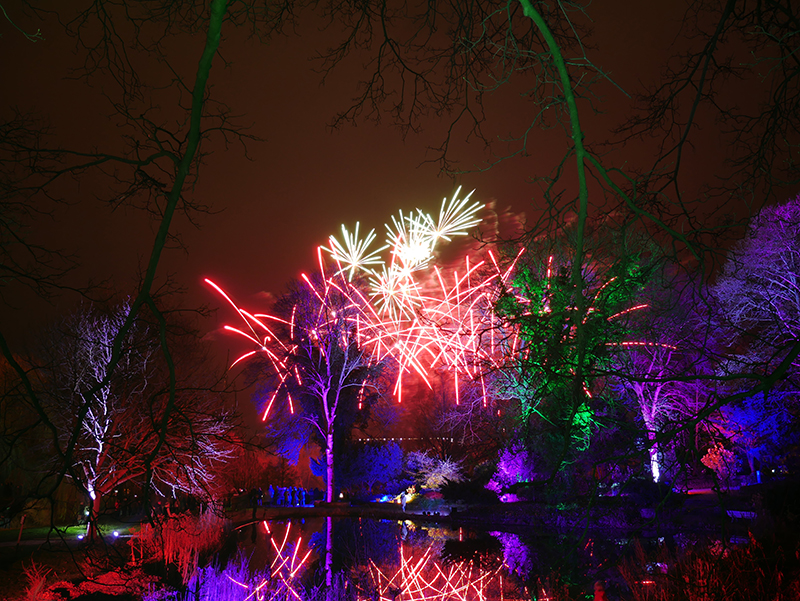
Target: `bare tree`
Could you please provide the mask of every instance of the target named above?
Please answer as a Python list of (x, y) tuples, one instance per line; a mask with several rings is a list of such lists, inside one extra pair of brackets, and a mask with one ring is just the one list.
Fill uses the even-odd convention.
[(366, 339), (370, 334), (361, 331), (359, 324), (366, 323), (362, 315), (366, 302), (357, 285), (340, 275), (327, 278), (320, 275), (292, 284), (288, 293), (279, 299), (270, 315), (259, 314), (254, 316), (235, 307), (251, 329), (252, 336), (239, 331), (258, 346), (241, 358), (258, 355), (262, 360), (254, 370), (255, 377), (261, 380), (264, 393), (264, 420), (270, 438), (278, 444), (283, 454), (295, 457), (308, 440), (316, 440), (325, 457), (326, 502), (334, 501), (337, 441), (349, 435), (359, 410), (365, 415), (368, 404), (382, 394), (382, 376), (388, 360), (375, 355), (367, 348)]
[[(103, 499), (122, 484), (132, 481), (142, 483), (147, 474), (163, 496), (172, 496), (177, 490), (206, 497), (214, 495), (214, 472), (231, 454), (230, 434), (234, 426), (232, 411), (226, 409), (222, 391), (214, 391), (214, 382), (198, 376), (205, 362), (199, 354), (186, 348), (185, 342), (172, 340), (177, 379), (172, 410), (165, 414), (170, 394), (169, 374), (158, 351), (159, 343), (155, 330), (139, 318), (122, 342), (122, 354), (113, 374), (109, 374), (114, 342), (129, 314), (130, 306), (125, 303), (106, 312), (90, 307), (83, 308), (65, 320), (49, 337), (42, 353), (48, 357), (41, 371), (43, 408), (56, 428), (61, 448), (73, 448), (71, 476), (91, 500), (91, 524), (100, 515)], [(166, 414), (164, 444), (159, 445), (159, 428)], [(95, 390), (90, 397), (84, 390)]]
[[(709, 231), (708, 224), (716, 209), (730, 212), (730, 198), (741, 199), (757, 209), (764, 203), (780, 200), (784, 191), (798, 185), (797, 147), (800, 142), (800, 61), (796, 52), (796, 39), (800, 18), (797, 5), (789, 0), (728, 0), (724, 2), (699, 0), (688, 3), (673, 56), (656, 81), (635, 96), (637, 108), (633, 115), (618, 131), (623, 141), (646, 138), (657, 140), (658, 146), (640, 180), (640, 187), (645, 193), (643, 201), (663, 214), (664, 219), (680, 219), (698, 234)], [(728, 165), (708, 177), (703, 201), (687, 198), (685, 182), (690, 165), (689, 152), (707, 123), (713, 123), (718, 137), (713, 150), (722, 153)]]
[[(730, 254), (722, 272), (713, 289), (713, 294), (721, 305), (723, 318), (722, 323), (727, 339), (724, 344), (731, 349), (737, 346), (737, 340), (746, 342), (748, 351), (741, 361), (768, 373), (800, 339), (800, 234), (800, 196), (775, 206), (763, 208), (751, 222), (746, 237), (738, 243)], [(795, 360), (793, 366), (796, 370), (799, 363)]]
[[(62, 181), (73, 179), (107, 183), (111, 207), (124, 205), (142, 208), (153, 216), (155, 233), (136, 293), (132, 294), (129, 310), (106, 343), (103, 376), (81, 381), (87, 386), (75, 392), (73, 435), (63, 438), (37, 385), (38, 374), (27, 369), (12, 350), (4, 333), (0, 331), (0, 350), (20, 380), (20, 386), (46, 435), (60, 467), (48, 485), (51, 494), (66, 477), (78, 482), (88, 477), (75, 461), (85, 424), (104, 419), (98, 404), (126, 359), (125, 342), (143, 311), (148, 313), (158, 334), (158, 362), (165, 372), (160, 409), (151, 411), (151, 444), (141, 449), (147, 485), (158, 475), (157, 460), (170, 450), (172, 428), (185, 421), (186, 412), (180, 405), (176, 360), (171, 349), (168, 320), (157, 299), (168, 280), (159, 270), (165, 249), (179, 242), (174, 221), (181, 212), (191, 220), (206, 208), (195, 201), (193, 191), (207, 146), (215, 137), (222, 142), (247, 139), (247, 134), (230, 122), (230, 110), (209, 97), (209, 77), (220, 47), (223, 25), (247, 23), (267, 35), (275, 22), (281, 22), (281, 6), (266, 12), (220, 0), (201, 6), (190, 3), (155, 2), (146, 5), (124, 1), (92, 2), (66, 8), (62, 22), (75, 40), (81, 64), (73, 75), (89, 79), (105, 77), (104, 90), (123, 134), (104, 148), (65, 147), (57, 143), (45, 119), (18, 112), (0, 126), (0, 181), (3, 209), (0, 219), (0, 273), (4, 286), (24, 284), (42, 296), (67, 289), (96, 298), (104, 295), (88, 285), (67, 286), (63, 277), (76, 264), (73, 256), (36, 245), (27, 235), (32, 217), (65, 200), (57, 192)], [(183, 46), (198, 40), (196, 69), (179, 67), (171, 61), (166, 49), (177, 36), (201, 33)], [(150, 67), (155, 65), (163, 69), (158, 76)], [(181, 456), (191, 461), (191, 454)]]

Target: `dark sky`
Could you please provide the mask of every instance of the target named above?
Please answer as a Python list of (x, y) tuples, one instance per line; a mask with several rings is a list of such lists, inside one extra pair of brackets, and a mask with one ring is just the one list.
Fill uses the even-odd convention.
[[(432, 117), (424, 123), (423, 133), (403, 138), (387, 117), (379, 126), (367, 121), (332, 132), (328, 126), (336, 111), (345, 108), (355, 89), (361, 69), (357, 57), (335, 72), (324, 87), (311, 59), (336, 32), (319, 33), (313, 15), (302, 16), (299, 31), (264, 44), (245, 37), (245, 32), (227, 29), (220, 51), (228, 67), (217, 59), (210, 78), (215, 91), (264, 142), (249, 144), (250, 162), (238, 147), (215, 147), (202, 171), (195, 197), (217, 213), (198, 216), (199, 229), (182, 218), (175, 224), (186, 248), (169, 252), (159, 273), (172, 273), (187, 290), (189, 303), (222, 304), (200, 281), (211, 276), (244, 303), (254, 302), (262, 291), (279, 292), (288, 279), (315, 267), (315, 248), (344, 223), (379, 228), (395, 212), (419, 207), (433, 211), (454, 186), (453, 180), (439, 176), (436, 164), (424, 164), (427, 146), (440, 143), (447, 120)], [(74, 41), (66, 37), (53, 19), (42, 20), (20, 12), (18, 2), (2, 3), (25, 29), (41, 29), (46, 40), (30, 44), (4, 22), (0, 23), (0, 77), (4, 106), (19, 105), (49, 115), (60, 145), (85, 149), (113, 147), (119, 135), (102, 92), (114, 90), (100, 79), (91, 89), (83, 80), (65, 79), (76, 60)], [(74, 281), (111, 279), (117, 288), (124, 291), (133, 285), (138, 265), (145, 264), (153, 236), (152, 228), (140, 212), (124, 207), (113, 212), (94, 195), (105, 191), (84, 183), (63, 188), (71, 204), (33, 226), (33, 235), (78, 254), (82, 266)], [(679, 27), (680, 3), (643, 3), (632, 0), (609, 0), (592, 7), (596, 26), (590, 56), (630, 92), (655, 79)], [(457, 180), (481, 202), (496, 198), (498, 207), (534, 215), (541, 207), (541, 191), (530, 179), (548, 173), (563, 152), (563, 133), (557, 129), (540, 135), (530, 156), (510, 161), (483, 174), (465, 175)], [(18, 341), (41, 320), (73, 305), (76, 297), (66, 294), (34, 318), (29, 307), (37, 305), (26, 295), (8, 297), (12, 304), (3, 308), (0, 326)], [(587, 117), (588, 137), (605, 138), (610, 127), (621, 121), (631, 101), (611, 86), (602, 86), (604, 115)], [(490, 99), (493, 132), (503, 136), (529, 118), (508, 91)], [(191, 73), (202, 46), (203, 38), (187, 36), (174, 44), (175, 64)], [(460, 146), (466, 165), (484, 158), (480, 144)], [(161, 73), (158, 65), (144, 62), (143, 72)], [(701, 161), (690, 176), (702, 179)]]

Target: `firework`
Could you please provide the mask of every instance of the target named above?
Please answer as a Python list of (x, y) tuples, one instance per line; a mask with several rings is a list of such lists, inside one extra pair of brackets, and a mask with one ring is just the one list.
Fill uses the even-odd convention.
[(342, 235), (342, 243), (333, 236), (329, 237), (329, 247), (324, 248), (341, 267), (337, 274), (347, 273), (350, 282), (358, 271), (363, 271), (370, 274), (374, 273), (372, 266), (378, 266), (384, 264), (379, 254), (388, 248), (388, 244), (374, 250), (368, 249), (377, 236), (373, 228), (363, 239), (359, 239), (359, 229), (360, 225), (357, 221), (353, 234), (349, 232), (345, 225), (341, 225)]
[[(515, 269), (524, 249), (504, 265), (488, 250), (481, 261), (465, 257), (462, 267), (447, 273), (433, 263), (437, 244), (466, 234), (481, 221), (476, 216), (482, 205), (459, 198), (460, 187), (450, 199), (444, 199), (437, 219), (419, 209), (407, 214), (400, 212), (387, 225), (386, 245), (372, 250), (377, 235), (371, 229), (362, 239), (358, 222), (352, 232), (343, 225), (341, 241), (331, 235), (328, 246), (318, 249), (320, 276), (315, 282), (303, 276), (309, 294), (316, 299), (318, 315), (311, 322), (297, 323), (296, 306), (288, 320), (268, 314), (252, 314), (238, 307), (229, 295), (211, 281), (207, 280), (234, 308), (246, 326), (238, 328), (226, 326), (227, 330), (247, 340), (253, 347), (235, 360), (233, 365), (259, 354), (267, 359), (277, 377), (275, 390), (269, 399), (263, 416), (265, 420), (285, 384), (293, 380), (302, 385), (292, 354), (298, 351), (298, 340), (311, 339), (324, 351), (322, 342), (336, 329), (342, 349), (353, 343), (366, 350), (373, 364), (391, 358), (398, 366), (394, 392), (400, 401), (404, 376), (415, 375), (430, 387), (431, 372), (444, 370), (452, 374), (457, 403), (461, 384), (478, 383), (485, 399), (487, 386), (483, 375), (515, 364), (530, 354), (515, 320), (496, 315), (495, 308), (502, 295), (510, 295), (524, 310), (523, 317), (536, 310), (542, 316), (550, 314), (554, 257), (548, 257), (544, 279), (544, 295), (539, 304), (526, 297), (526, 291), (513, 284)], [(592, 293), (582, 323), (599, 310), (595, 307), (606, 289), (617, 279), (612, 277)], [(643, 303), (618, 312), (604, 319), (611, 321), (648, 307)], [(573, 338), (578, 324), (572, 322), (567, 307), (565, 341)], [(652, 345), (641, 341), (607, 343), (621, 348)], [(323, 249), (335, 264), (334, 270), (326, 269)], [(369, 290), (361, 289), (362, 276), (368, 276)], [(587, 398), (591, 398), (589, 381), (583, 383)], [(291, 394), (286, 390), (290, 411), (294, 411)], [(388, 261), (381, 258), (382, 251), (389, 250)], [(349, 325), (341, 330), (344, 314)]]

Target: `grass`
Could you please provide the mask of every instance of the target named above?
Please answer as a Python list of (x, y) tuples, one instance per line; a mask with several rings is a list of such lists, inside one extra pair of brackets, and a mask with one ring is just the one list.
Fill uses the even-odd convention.
[[(79, 540), (78, 536), (86, 534), (86, 525), (71, 525), (69, 526), (57, 526), (53, 529), (48, 526), (40, 526), (22, 529), (21, 541), (44, 540), (49, 537), (51, 541), (57, 541), (61, 537), (70, 540)], [(100, 524), (99, 529), (103, 536), (113, 535), (114, 530), (121, 536), (129, 534), (139, 526), (120, 522), (114, 521)], [(19, 527), (10, 529), (0, 529), (0, 545), (10, 543), (16, 543), (19, 535)]]
[[(73, 581), (82, 579), (98, 565), (96, 553), (88, 548), (79, 537), (86, 533), (86, 526), (71, 525), (52, 528), (47, 526), (23, 528), (20, 546), (16, 545), (20, 532), (18, 528), (0, 530), (0, 599), (32, 599), (28, 592), (57, 580)], [(105, 550), (120, 560), (128, 558), (127, 538), (115, 538), (112, 532), (117, 531), (122, 536), (129, 534), (131, 525), (118, 522), (107, 522), (99, 527), (106, 545)]]

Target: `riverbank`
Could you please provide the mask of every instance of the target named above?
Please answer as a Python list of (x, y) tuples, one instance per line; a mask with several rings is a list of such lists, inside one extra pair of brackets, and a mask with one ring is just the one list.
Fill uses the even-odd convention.
[(499, 529), (534, 529), (539, 530), (587, 528), (597, 530), (612, 530), (627, 533), (657, 530), (668, 533), (690, 530), (699, 533), (710, 533), (724, 528), (746, 531), (757, 525), (763, 528), (765, 520), (769, 522), (767, 513), (757, 507), (761, 488), (745, 487), (728, 491), (715, 491), (711, 489), (698, 489), (670, 495), (665, 501), (657, 503), (642, 503), (627, 497), (597, 497), (589, 499), (576, 498), (556, 505), (536, 502), (521, 502), (486, 505), (443, 502), (426, 511), (411, 503), (404, 511), (398, 503), (356, 502), (321, 503), (296, 507), (266, 506), (253, 509), (241, 509), (227, 512), (236, 527), (258, 520), (287, 520), (330, 516), (342, 518), (366, 517), (374, 519), (407, 520), (449, 523)]

